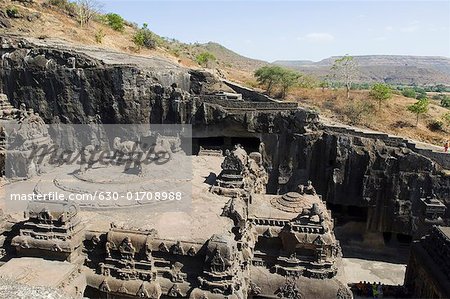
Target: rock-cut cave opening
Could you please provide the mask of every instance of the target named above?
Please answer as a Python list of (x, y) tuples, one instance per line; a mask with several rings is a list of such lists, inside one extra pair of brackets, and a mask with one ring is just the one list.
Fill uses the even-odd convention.
[(237, 144), (241, 144), (248, 153), (253, 152), (259, 151), (260, 139), (255, 137), (239, 137), (217, 136), (212, 137), (196, 137), (192, 138), (192, 155), (198, 155), (201, 147), (205, 149), (212, 150), (221, 150), (223, 151), (227, 149), (231, 150)]

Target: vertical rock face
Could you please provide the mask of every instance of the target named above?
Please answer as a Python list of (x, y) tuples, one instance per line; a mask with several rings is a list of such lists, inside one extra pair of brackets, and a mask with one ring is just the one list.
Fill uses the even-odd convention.
[(2, 67), (0, 71), (0, 88), (8, 97), (14, 106), (18, 107), (19, 103), (23, 103), (37, 111), (49, 123), (57, 114), (65, 123), (87, 123), (89, 116), (99, 115), (103, 123), (148, 123), (175, 122), (179, 121), (172, 111), (180, 109), (174, 105), (184, 100), (190, 87), (190, 74), (186, 69), (172, 67), (167, 71), (167, 67), (161, 68), (158, 61), (147, 61), (150, 65), (145, 69), (132, 63), (120, 65), (109, 63), (96, 59), (82, 53), (54, 48), (36, 47), (26, 42), (2, 37), (0, 50)]
[(388, 146), (381, 140), (341, 134), (325, 130), (309, 134), (295, 135), (280, 135), (275, 142), (271, 140), (265, 140), (266, 148), (272, 162), (272, 169), (269, 190), (274, 193), (279, 186), (279, 177), (286, 176), (283, 181), (288, 181), (282, 187), (283, 191), (294, 190), (298, 184), (308, 179), (313, 181), (318, 192), (323, 195), (327, 202), (338, 205), (360, 207), (367, 208), (368, 215), (367, 224), (367, 230), (383, 232), (387, 231), (413, 235), (417, 227), (420, 214), (421, 196), (434, 194), (448, 206), (450, 198), (450, 178), (442, 174), (438, 165), (429, 159), (408, 149)]

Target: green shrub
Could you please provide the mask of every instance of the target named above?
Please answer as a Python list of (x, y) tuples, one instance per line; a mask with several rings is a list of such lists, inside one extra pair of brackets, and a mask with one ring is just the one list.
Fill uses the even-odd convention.
[(432, 99), (440, 102), (440, 105), (445, 108), (450, 108), (450, 97), (447, 95), (442, 93), (438, 93), (440, 94), (433, 95)]
[(133, 41), (136, 46), (137, 46), (139, 50), (140, 48), (145, 47), (151, 49), (155, 48), (156, 46), (156, 39), (154, 34), (148, 29), (148, 26), (145, 22), (142, 27), (142, 28), (138, 29), (134, 36), (133, 37)]
[(405, 88), (404, 90), (403, 88), (402, 95), (409, 98), (416, 98), (416, 93), (414, 89), (410, 88)]
[(61, 8), (65, 7), (65, 5), (66, 5), (68, 1), (66, 0), (48, 0), (47, 3), (53, 6), (55, 6)]
[(11, 6), (6, 8), (6, 14), (9, 16), (7, 17), (14, 18), (20, 18), (20, 13), (17, 7)]
[(351, 101), (346, 103), (345, 107), (343, 109), (343, 114), (347, 117), (349, 122), (352, 124), (361, 124), (363, 120), (370, 116), (373, 112), (375, 108), (372, 104), (366, 101)]
[(196, 61), (199, 65), (207, 67), (206, 66), (211, 62), (215, 62), (216, 60), (216, 58), (212, 53), (208, 52), (204, 52), (199, 54), (196, 56)]
[(102, 43), (103, 38), (106, 36), (106, 35), (102, 29), (99, 29), (95, 34), (95, 39), (97, 43)]
[(446, 108), (450, 108), (450, 97), (446, 95), (442, 95), (444, 96), (440, 99), (440, 104), (441, 106)]
[(442, 117), (444, 123), (448, 126), (450, 126), (450, 112), (446, 112), (448, 113), (445, 113)]
[(440, 120), (432, 120), (432, 121), (428, 123), (427, 127), (432, 131), (442, 131), (444, 126), (444, 122)]
[(180, 52), (181, 52), (179, 48), (172, 48), (171, 50), (170, 48), (170, 53), (176, 57), (179, 57), (180, 56)]
[(125, 22), (123, 18), (119, 15), (115, 13), (110, 13), (105, 15), (106, 22), (113, 30), (122, 32), (124, 30), (125, 26)]
[(416, 99), (419, 100), (424, 100), (428, 98), (427, 95), (428, 94), (424, 91), (422, 92), (418, 92), (416, 96)]

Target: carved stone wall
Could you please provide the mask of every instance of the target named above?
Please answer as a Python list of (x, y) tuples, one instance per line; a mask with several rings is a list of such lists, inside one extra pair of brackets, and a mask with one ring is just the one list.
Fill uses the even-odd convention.
[(419, 241), (414, 242), (412, 247), (410, 259), (408, 263), (405, 280), (405, 285), (409, 290), (412, 297), (423, 298), (446, 298), (450, 297), (450, 258), (450, 227), (446, 227), (434, 226), (428, 235), (424, 237)]

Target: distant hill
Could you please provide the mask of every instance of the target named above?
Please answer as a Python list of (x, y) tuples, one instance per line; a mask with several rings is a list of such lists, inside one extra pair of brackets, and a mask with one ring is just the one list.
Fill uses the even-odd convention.
[(204, 44), (197, 44), (192, 47), (198, 51), (207, 51), (213, 53), (216, 58), (225, 66), (231, 68), (235, 68), (241, 70), (252, 72), (257, 69), (270, 63), (260, 60), (245, 57), (241, 55), (236, 53), (229, 49), (217, 43), (213, 42), (209, 42)]
[[(366, 82), (383, 81), (390, 84), (416, 85), (430, 85), (441, 84), (450, 85), (450, 58), (443, 57), (423, 56), (378, 55), (368, 55), (364, 56), (355, 56), (359, 71), (357, 82)], [(272, 63), (287, 67), (322, 78), (327, 75), (331, 66), (336, 59), (343, 56), (335, 56), (317, 62), (309, 61), (290, 61), (280, 60)]]

